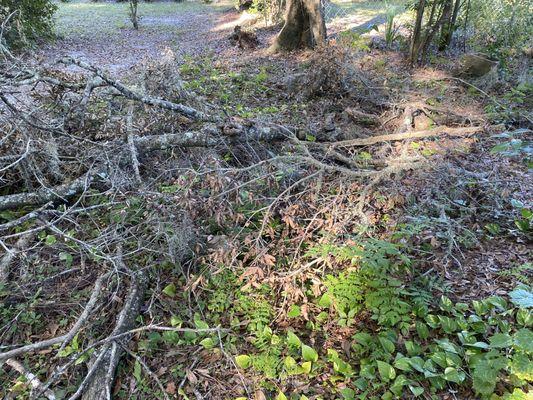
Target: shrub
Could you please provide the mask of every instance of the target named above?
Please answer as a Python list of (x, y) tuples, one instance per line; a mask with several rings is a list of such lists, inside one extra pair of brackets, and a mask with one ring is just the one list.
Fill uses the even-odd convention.
[(513, 49), (519, 49), (523, 46), (531, 46), (531, 38), (533, 34), (533, 18), (531, 12), (531, 2), (527, 0), (495, 0), (491, 2), (487, 2), (482, 0), (474, 0), (471, 7), (469, 18), (473, 27), (474, 41), (477, 44), (487, 49), (491, 55), (504, 58), (509, 56)]
[(19, 48), (25, 46), (34, 42), (38, 39), (52, 37), (53, 19), (53, 15), (57, 7), (51, 0), (0, 0), (0, 22), (4, 28), (2, 40), (10, 48)]

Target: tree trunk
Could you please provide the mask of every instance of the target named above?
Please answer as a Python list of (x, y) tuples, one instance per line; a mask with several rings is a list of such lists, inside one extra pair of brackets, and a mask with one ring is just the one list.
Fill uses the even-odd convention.
[(422, 31), (422, 25), (423, 17), (425, 9), (425, 0), (420, 0), (416, 10), (417, 10), (415, 26), (414, 27), (412, 36), (411, 40), (410, 53), (409, 57), (412, 65), (418, 61), (419, 53), (421, 45), (422, 37), (421, 39)]
[(288, 0), (286, 8), (285, 23), (270, 49), (271, 52), (285, 51), (289, 51), (301, 48), (312, 48), (318, 45), (326, 44), (326, 27), (320, 0)]
[[(455, 0), (455, 6), (452, 0), (446, 2), (443, 13), (443, 23), (441, 29), (439, 40), (439, 51), (444, 51), (448, 46), (451, 42), (452, 36), (454, 30), (455, 22), (459, 9), (460, 4), (460, 0)], [(452, 5), (453, 7), (453, 14), (452, 11)]]

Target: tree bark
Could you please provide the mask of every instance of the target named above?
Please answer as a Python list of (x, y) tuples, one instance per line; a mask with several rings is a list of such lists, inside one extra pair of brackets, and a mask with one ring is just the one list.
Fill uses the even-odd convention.
[(412, 65), (418, 61), (419, 53), (421, 45), (422, 37), (421, 39), (422, 31), (422, 25), (423, 17), (425, 9), (425, 0), (419, 0), (419, 5), (418, 3), (417, 9), (416, 20), (411, 40), (410, 53), (409, 57)]
[(270, 49), (271, 52), (286, 51), (295, 50), (301, 48), (312, 48), (326, 43), (326, 27), (320, 0), (288, 0), (286, 6), (285, 23)]
[(453, 9), (453, 13), (449, 16), (448, 21), (445, 21), (441, 31), (441, 35), (439, 43), (439, 51), (443, 51), (451, 44), (453, 33), (456, 28), (457, 19), (461, 5), (461, 0), (456, 0)]

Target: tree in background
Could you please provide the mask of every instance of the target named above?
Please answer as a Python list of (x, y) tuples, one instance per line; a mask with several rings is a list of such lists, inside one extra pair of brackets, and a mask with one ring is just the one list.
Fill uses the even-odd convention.
[(129, 16), (135, 30), (139, 28), (138, 7), (138, 0), (130, 0), (129, 3)]
[(326, 27), (320, 0), (287, 0), (284, 25), (271, 48), (271, 52), (284, 51), (289, 51), (304, 47), (313, 47), (326, 43)]
[(439, 51), (443, 51), (448, 47), (451, 42), (453, 34), (456, 28), (457, 18), (462, 4), (462, 0), (418, 0), (414, 7), (416, 12), (415, 23), (411, 40), (410, 52), (409, 56), (411, 63), (423, 62), (427, 59), (428, 51), (432, 43), (437, 39)]
[(10, 48), (19, 48), (30, 44), (39, 39), (50, 37), (53, 35), (53, 16), (57, 6), (50, 0), (0, 0), (0, 22), (2, 30), (2, 44), (6, 44)]

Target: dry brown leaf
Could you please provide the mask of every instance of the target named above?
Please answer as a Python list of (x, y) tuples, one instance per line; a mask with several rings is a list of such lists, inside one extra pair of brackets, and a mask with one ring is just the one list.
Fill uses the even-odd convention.
[(199, 381), (198, 380), (195, 374), (191, 371), (187, 369), (186, 372), (186, 376), (191, 385), (197, 385), (195, 384)]
[(165, 392), (172, 395), (176, 394), (176, 384), (174, 382), (170, 382), (166, 385)]
[(276, 258), (273, 256), (268, 254), (264, 254), (263, 259), (264, 264), (270, 266), (275, 266), (275, 264)]

